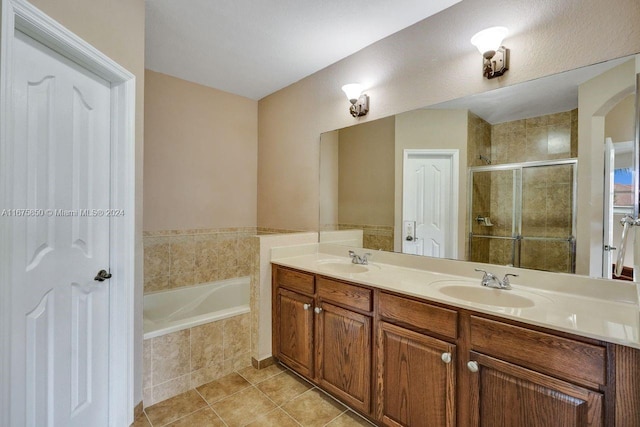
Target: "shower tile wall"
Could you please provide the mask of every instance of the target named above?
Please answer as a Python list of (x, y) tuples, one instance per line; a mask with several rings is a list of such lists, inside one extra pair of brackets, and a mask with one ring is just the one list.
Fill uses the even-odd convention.
[(521, 162), (559, 159), (577, 157), (577, 122), (578, 118), (577, 109), (570, 111), (497, 124), (491, 126), (491, 150), (490, 157), (493, 164), (517, 163)]
[[(577, 144), (578, 110), (571, 111), (492, 125), (473, 114), (469, 114), (468, 145), (468, 166), (483, 166), (488, 164), (480, 156), (490, 159), (492, 165), (570, 158), (577, 157)], [(570, 166), (562, 167), (527, 169), (523, 177), (522, 234), (544, 237), (569, 237), (571, 228), (571, 206), (572, 176)], [(512, 212), (513, 206), (512, 171), (475, 173), (472, 211), (474, 218), (478, 215), (489, 216), (494, 226), (488, 227), (473, 222), (471, 231), (475, 234), (506, 237), (512, 235)], [(554, 271), (571, 271), (571, 259), (568, 242), (522, 241), (520, 262), (522, 267)], [(513, 262), (513, 241), (474, 237), (472, 257), (474, 261), (505, 265)]]
[(481, 166), (486, 165), (486, 162), (479, 157), (482, 156), (488, 159), (491, 158), (491, 125), (487, 122), (469, 111), (468, 122), (468, 166)]
[[(571, 210), (573, 171), (570, 165), (532, 168), (523, 170), (523, 195), (522, 214), (523, 218), (522, 231), (523, 236), (532, 236), (568, 239), (571, 234), (572, 222), (572, 208)], [(522, 244), (520, 265), (525, 268), (533, 268), (557, 272), (567, 272), (571, 270), (570, 242), (550, 241), (525, 241)]]
[[(488, 227), (491, 235), (505, 237), (511, 237), (513, 234), (513, 184), (514, 180), (513, 171), (500, 171), (493, 172), (490, 181), (491, 203), (489, 217), (493, 223), (493, 227)], [(514, 263), (513, 256), (513, 241), (504, 239), (496, 240), (490, 240), (490, 256), (489, 263), (496, 264), (506, 265)]]
[[(486, 162), (479, 157), (482, 156), (488, 159), (491, 155), (491, 125), (486, 121), (469, 112), (468, 121), (468, 167), (486, 165)], [(474, 213), (474, 217), (478, 215), (489, 216), (491, 207), (491, 177), (489, 173), (479, 173), (476, 177), (472, 191), (474, 195), (472, 212)], [(489, 263), (490, 249), (490, 240), (485, 238), (476, 238), (473, 242), (473, 260), (478, 262)], [(485, 229), (474, 221), (472, 224), (472, 230), (469, 229), (469, 221), (466, 225), (466, 236), (471, 231), (475, 234), (488, 234)], [(469, 241), (465, 242), (465, 259), (470, 259), (469, 252)]]
[(170, 230), (155, 232), (145, 232), (143, 236), (144, 252), (144, 289), (145, 293), (250, 275), (253, 257), (252, 237), (258, 234), (272, 234), (290, 232), (290, 230), (280, 230), (249, 227), (241, 228), (183, 230)]

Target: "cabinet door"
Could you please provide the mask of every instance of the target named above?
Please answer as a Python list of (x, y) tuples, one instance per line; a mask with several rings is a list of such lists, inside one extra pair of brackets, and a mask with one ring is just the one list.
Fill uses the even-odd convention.
[(302, 375), (313, 378), (313, 298), (292, 292), (279, 287), (278, 292), (276, 309), (277, 313), (276, 327), (278, 328), (278, 348), (274, 349), (278, 358)]
[(454, 427), (456, 410), (455, 403), (455, 345), (384, 322), (380, 322), (378, 333), (378, 418), (385, 426), (438, 427)]
[(591, 427), (603, 425), (603, 396), (600, 392), (594, 391), (499, 360), (477, 353), (471, 352), (471, 361), (477, 362), (477, 373), (472, 366), (471, 381), (471, 426), (536, 427), (561, 426)]
[(317, 378), (320, 385), (330, 392), (343, 399), (346, 404), (365, 413), (370, 413), (372, 340), (372, 321), (371, 317), (340, 308), (324, 302), (321, 306), (317, 321)]

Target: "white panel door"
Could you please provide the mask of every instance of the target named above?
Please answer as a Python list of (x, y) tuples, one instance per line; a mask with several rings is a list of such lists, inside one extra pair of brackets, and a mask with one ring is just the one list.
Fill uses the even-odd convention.
[(436, 257), (452, 257), (452, 219), (451, 212), (452, 190), (452, 160), (450, 156), (432, 155), (409, 155), (404, 164), (403, 195), (403, 225), (408, 221), (415, 223), (414, 235), (409, 241), (408, 236), (403, 236), (403, 252)]
[(604, 193), (604, 210), (603, 233), (603, 277), (612, 279), (612, 267), (613, 259), (612, 255), (613, 241), (614, 195), (615, 150), (614, 145), (610, 137), (605, 139), (605, 167), (604, 180), (605, 184)]
[(108, 425), (109, 349), (109, 281), (94, 281), (97, 271), (109, 268), (109, 219), (107, 215), (110, 201), (110, 84), (24, 34), (17, 32), (14, 47), (13, 99), (15, 116), (12, 150), (16, 174), (10, 184), (15, 210), (4, 213), (12, 216), (14, 261), (12, 268), (12, 327), (11, 354), (12, 426), (104, 426)]

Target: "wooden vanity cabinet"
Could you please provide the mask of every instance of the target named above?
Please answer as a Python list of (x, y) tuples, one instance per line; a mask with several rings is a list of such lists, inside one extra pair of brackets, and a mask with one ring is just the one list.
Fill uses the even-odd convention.
[(274, 338), (273, 343), (274, 355), (284, 363), (337, 397), (351, 407), (367, 415), (371, 413), (372, 331), (372, 291), (367, 288), (304, 273), (275, 266), (273, 270), (274, 290)]
[(604, 397), (603, 393), (585, 388), (526, 368), (478, 353), (471, 352), (470, 357), (474, 362), (477, 370), (471, 377), (470, 398), (471, 406), (471, 426), (496, 426), (541, 427), (545, 426), (582, 427), (595, 427), (604, 425)]
[(312, 378), (314, 370), (314, 348), (313, 343), (314, 325), (313, 298), (305, 295), (292, 292), (281, 287), (278, 291), (276, 305), (280, 320), (274, 325), (274, 329), (277, 333), (278, 338), (277, 350), (277, 357), (303, 376)]
[(366, 414), (370, 414), (371, 390), (372, 322), (371, 317), (324, 302), (319, 305), (323, 309), (318, 315), (317, 326), (316, 371), (317, 381), (320, 386), (343, 400), (346, 404)]
[(443, 305), (278, 266), (273, 267), (273, 349), (275, 357), (348, 405), (384, 426), (536, 427), (557, 426), (594, 427), (605, 426), (640, 427), (640, 350), (606, 343)]
[(605, 399), (603, 390), (607, 390), (606, 347), (471, 315), (470, 320), (470, 350), (467, 368), (470, 374), (469, 397), (471, 426), (546, 426), (550, 425), (595, 427), (605, 425)]
[(319, 385), (341, 399), (350, 406), (368, 415), (371, 413), (371, 376), (373, 347), (372, 342), (373, 317), (372, 317), (373, 293), (371, 289), (323, 277), (318, 275), (316, 299), (318, 311), (316, 331), (317, 344), (316, 349), (316, 378)]
[(387, 293), (380, 292), (378, 296), (378, 313), (377, 370), (376, 418), (383, 426), (394, 426), (429, 427), (433, 426), (452, 427), (456, 425), (456, 345), (445, 339), (455, 340), (457, 336), (457, 315), (455, 311)]
[(274, 268), (272, 272), (273, 287), (273, 295), (272, 304), (274, 312), (273, 321), (273, 347), (274, 355), (303, 376), (312, 378), (314, 371), (314, 311), (315, 275), (288, 269)]

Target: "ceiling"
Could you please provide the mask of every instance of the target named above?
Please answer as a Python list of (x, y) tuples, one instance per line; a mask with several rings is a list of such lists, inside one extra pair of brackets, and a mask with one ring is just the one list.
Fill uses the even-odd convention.
[(146, 0), (146, 68), (239, 95), (258, 100), (338, 61), (377, 41), (386, 37), (453, 5), (462, 0), (269, 0)]

